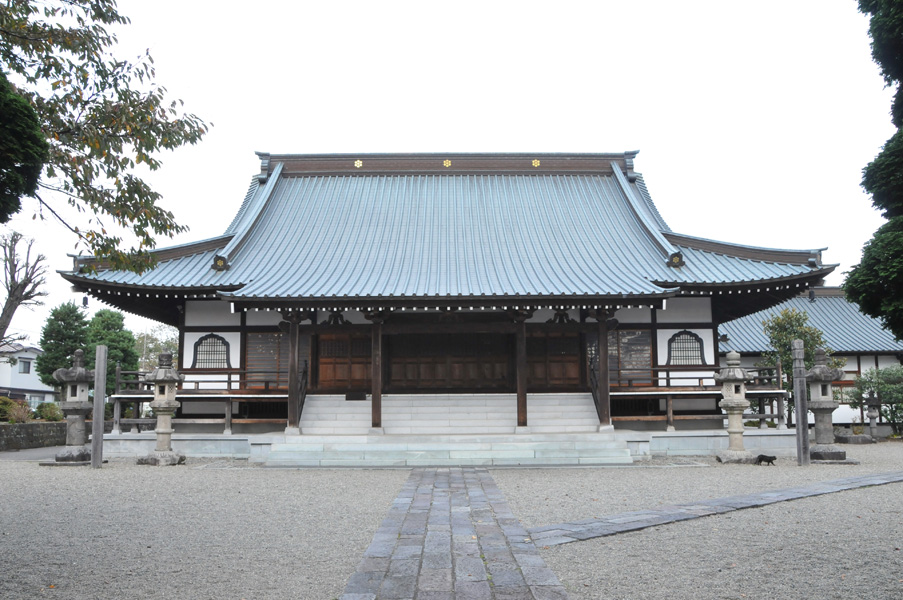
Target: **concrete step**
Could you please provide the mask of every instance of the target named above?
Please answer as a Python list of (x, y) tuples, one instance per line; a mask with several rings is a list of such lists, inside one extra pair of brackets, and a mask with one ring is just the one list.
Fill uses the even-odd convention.
[[(514, 433), (517, 424), (516, 397), (511, 394), (440, 394), (436, 395), (387, 395), (382, 398), (382, 421), (384, 432), (392, 434), (458, 434), (469, 433), (481, 435)], [(537, 394), (528, 396), (528, 421), (532, 431), (544, 433), (553, 432), (571, 433), (596, 431), (598, 422), (590, 394)], [(365, 434), (369, 432), (371, 419), (371, 401), (346, 401), (343, 396), (331, 395), (327, 396), (308, 396), (299, 425), (305, 434), (325, 435), (334, 434), (346, 435)]]
[(611, 433), (550, 433), (466, 435), (415, 435), (386, 433), (377, 435), (314, 435), (288, 436), (271, 444), (269, 452), (262, 460), (265, 467), (397, 466), (402, 467), (423, 466), (476, 465), (631, 464), (632, 460), (627, 441)]

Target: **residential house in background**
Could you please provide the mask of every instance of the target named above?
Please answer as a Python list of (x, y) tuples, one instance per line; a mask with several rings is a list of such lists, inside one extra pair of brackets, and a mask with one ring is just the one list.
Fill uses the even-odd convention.
[(55, 389), (42, 383), (36, 371), (36, 359), (42, 352), (39, 348), (14, 342), (0, 345), (0, 395), (19, 400), (26, 400), (32, 408), (43, 402), (51, 402), (57, 400), (57, 393)]

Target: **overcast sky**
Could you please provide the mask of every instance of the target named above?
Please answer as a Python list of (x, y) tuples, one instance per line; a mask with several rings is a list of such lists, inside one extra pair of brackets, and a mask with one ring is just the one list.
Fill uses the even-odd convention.
[[(857, 12), (854, 0), (782, 0), (751, 2), (653, 0), (574, 2), (375, 2), (371, 1), (230, 3), (206, 0), (120, 0), (119, 7), (133, 22), (119, 32), (118, 57), (131, 58), (148, 48), (156, 62), (157, 80), (189, 110), (214, 125), (202, 143), (164, 156), (164, 168), (149, 178), (166, 204), (191, 231), (161, 246), (218, 236), (229, 225), (259, 164), (255, 151), (286, 153), (473, 152), (617, 152), (640, 149), (636, 162), (663, 217), (676, 232), (755, 246), (810, 249), (827, 247), (824, 261), (841, 265), (827, 283), (839, 286), (846, 271), (859, 261), (862, 246), (882, 221), (859, 186), (862, 170), (893, 132), (888, 116), (891, 96), (870, 56), (867, 18)], [(54, 271), (70, 268), (75, 239), (56, 223), (33, 221), (34, 205), (29, 204), (9, 226), (35, 237), (51, 268), (45, 307), (17, 313), (12, 326), (36, 343), (50, 307), (80, 299)], [(148, 322), (130, 316), (126, 324), (138, 333)], [(104, 306), (92, 298), (89, 313)]]

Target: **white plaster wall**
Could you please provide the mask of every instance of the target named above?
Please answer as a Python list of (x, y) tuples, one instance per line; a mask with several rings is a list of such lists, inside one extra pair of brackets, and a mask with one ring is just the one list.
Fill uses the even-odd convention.
[(902, 363), (893, 355), (880, 355), (878, 359), (879, 368), (886, 368), (892, 366), (898, 366)]
[(250, 326), (277, 326), (282, 320), (281, 314), (277, 311), (256, 311), (253, 310), (245, 312), (246, 324)]
[(215, 300), (210, 301), (187, 301), (185, 305), (185, 326), (240, 325), (241, 319), (240, 314), (231, 312), (231, 305), (226, 302)]
[(199, 332), (185, 332), (183, 346), (185, 355), (181, 357), (181, 368), (186, 369), (191, 368), (194, 358), (194, 345), (200, 338), (211, 333), (218, 335), (225, 339), (229, 343), (230, 357), (230, 363), (232, 368), (241, 368), (241, 337), (239, 332), (219, 332), (214, 330)]
[(671, 298), (666, 301), (666, 306), (665, 310), (657, 309), (656, 319), (658, 323), (693, 322), (698, 323), (712, 321), (711, 298)]
[(635, 323), (640, 324), (651, 323), (652, 319), (652, 309), (646, 308), (623, 308), (616, 311), (615, 318), (618, 319), (619, 323)]

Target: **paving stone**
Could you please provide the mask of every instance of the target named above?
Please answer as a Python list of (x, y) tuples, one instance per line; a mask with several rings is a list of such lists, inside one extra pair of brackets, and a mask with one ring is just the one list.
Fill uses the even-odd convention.
[(475, 582), (461, 581), (455, 581), (455, 590), (456, 598), (460, 598), (470, 600), (492, 600), (490, 584), (486, 581)]
[(387, 572), (387, 576), (392, 576), (397, 577), (404, 576), (417, 575), (420, 569), (420, 561), (416, 559), (408, 559), (396, 560), (391, 560), (389, 568)]
[(449, 592), (453, 590), (453, 584), (452, 569), (436, 569), (422, 568), (419, 574), (417, 586), (418, 591), (447, 591)]
[(416, 588), (417, 576), (404, 576), (396, 577), (388, 576), (383, 581), (377, 594), (377, 598), (383, 600), (395, 600), (410, 599), (414, 597)]
[(556, 586), (561, 585), (557, 577), (552, 570), (545, 566), (531, 566), (522, 568), (522, 575), (527, 584), (534, 586)]

